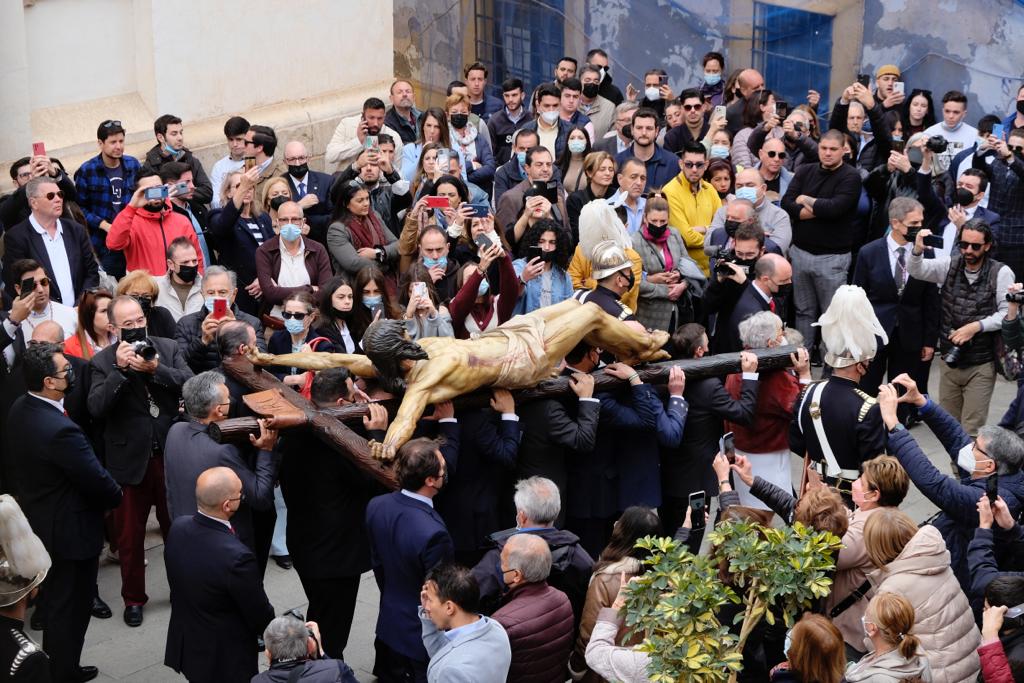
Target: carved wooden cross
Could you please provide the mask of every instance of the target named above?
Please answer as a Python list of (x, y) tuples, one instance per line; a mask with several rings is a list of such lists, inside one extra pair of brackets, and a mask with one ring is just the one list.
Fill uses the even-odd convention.
[[(369, 412), (366, 404), (354, 404), (342, 407), (320, 408), (266, 371), (255, 367), (247, 358), (236, 356), (222, 362), (225, 371), (241, 384), (259, 393), (245, 396), (246, 403), (255, 413), (272, 419), (272, 427), (279, 429), (307, 426), (323, 441), (365, 473), (393, 491), (398, 488), (393, 469), (372, 457), (367, 441), (348, 428), (344, 423), (359, 420)], [(688, 381), (714, 376), (722, 376), (740, 372), (740, 353), (730, 353), (703, 357), (699, 359), (674, 360), (648, 364), (636, 368), (642, 381), (653, 384), (667, 384), (670, 369), (674, 366), (682, 367)], [(222, 442), (248, 441), (248, 435), (260, 433), (256, 418), (235, 418), (210, 424), (210, 435), (216, 440)], [(543, 382), (532, 388), (513, 391), (517, 403), (565, 395), (571, 392), (567, 377), (558, 377)], [(752, 351), (758, 357), (758, 372), (783, 369), (792, 366), (790, 354), (796, 353), (796, 347), (786, 346)], [(490, 392), (478, 391), (456, 399), (457, 408), (485, 407), (490, 397)], [(611, 391), (623, 385), (623, 381), (599, 371), (594, 374), (596, 391)]]

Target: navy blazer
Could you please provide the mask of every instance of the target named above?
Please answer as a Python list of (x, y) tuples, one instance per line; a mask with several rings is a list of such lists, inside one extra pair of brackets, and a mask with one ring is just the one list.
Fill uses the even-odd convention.
[[(908, 277), (902, 296), (898, 294), (893, 271), (890, 265), (887, 238), (881, 238), (865, 244), (858, 253), (852, 283), (864, 289), (878, 319), (889, 338), (889, 344), (899, 344), (899, 348), (908, 351), (918, 350), (925, 346), (936, 347), (941, 307), (941, 295), (938, 285)], [(908, 244), (906, 253), (908, 262), (913, 244)]]
[(225, 524), (198, 514), (174, 520), (166, 538), (164, 557), (171, 598), (171, 613), (168, 627), (164, 664), (193, 681), (248, 681), (258, 673), (257, 639), (274, 616), (274, 610), (264, 591), (256, 557)]
[(16, 482), (20, 503), (34, 531), (54, 559), (86, 560), (98, 557), (104, 541), (104, 512), (117, 507), (121, 501), (121, 489), (101, 465), (82, 429), (54, 406), (27, 394), (14, 401), (8, 417), (8, 424), (17, 425), (19, 429), (7, 431), (6, 453), (18, 453)]
[(5, 251), (2, 261), (5, 278), (6, 292), (12, 299), (15, 295), (14, 282), (10, 275), (12, 263), (22, 259), (32, 259), (42, 265), (50, 281), (50, 295), (52, 299), (73, 307), (77, 304), (77, 296), (87, 289), (99, 286), (99, 269), (86, 228), (75, 222), (61, 217), (62, 236), (70, 267), (72, 282), (76, 292), (61, 292), (55, 278), (53, 268), (42, 237), (35, 230), (27, 219), (12, 227), (4, 237)]
[[(718, 317), (718, 324), (715, 331), (714, 350), (715, 354), (742, 351), (743, 347), (738, 328), (739, 324), (747, 318), (757, 313), (770, 310), (770, 305), (759, 292), (755, 290), (752, 279), (748, 279), (747, 284), (732, 310), (727, 322), (723, 324), (723, 316)], [(780, 302), (776, 301), (777, 309)]]
[[(307, 176), (306, 194), (314, 194), (319, 201), (314, 206), (303, 209), (306, 221), (310, 228), (309, 237), (321, 243), (326, 245), (326, 233), (329, 225), (333, 209), (330, 196), (333, 179), (331, 175), (325, 173), (309, 170)], [(292, 197), (299, 199), (296, 181), (290, 174), (285, 173), (281, 176), (287, 179)]]
[[(924, 227), (941, 236), (949, 223), (948, 216), (948, 207), (938, 196), (931, 181), (932, 175), (916, 173), (918, 199), (924, 207)], [(989, 225), (998, 242), (1001, 225), (1001, 219), (998, 214), (979, 205), (975, 210), (974, 217), (983, 220)]]
[(452, 540), (440, 514), (432, 507), (399, 491), (375, 497), (367, 505), (366, 524), (370, 542), (371, 564), (380, 592), (380, 599), (376, 628), (376, 637), (403, 656), (425, 663), (429, 660), (421, 638), (421, 626), (417, 612), (420, 602), (420, 592), (427, 572), (440, 563), (453, 560), (454, 550)]

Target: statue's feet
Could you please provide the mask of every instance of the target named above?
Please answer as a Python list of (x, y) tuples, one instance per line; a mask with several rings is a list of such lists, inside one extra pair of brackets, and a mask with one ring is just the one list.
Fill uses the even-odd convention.
[(669, 332), (662, 330), (655, 330), (648, 333), (649, 340), (647, 344), (647, 348), (643, 350), (638, 354), (638, 359), (649, 362), (668, 359), (672, 356), (662, 348), (668, 343), (670, 337)]
[(396, 451), (393, 445), (376, 441), (371, 439), (368, 443), (372, 457), (377, 460), (383, 463), (390, 463), (394, 461), (396, 455)]

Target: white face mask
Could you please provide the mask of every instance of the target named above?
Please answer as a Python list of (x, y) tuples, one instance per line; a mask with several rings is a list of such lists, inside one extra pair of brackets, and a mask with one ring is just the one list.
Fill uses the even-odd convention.
[(969, 474), (973, 473), (977, 465), (976, 459), (973, 450), (974, 446), (973, 442), (969, 442), (961, 448), (957, 455), (957, 465)]
[(559, 114), (558, 111), (547, 111), (541, 113), (541, 119), (549, 126), (554, 124), (557, 122)]
[(649, 101), (656, 101), (661, 99), (660, 89), (656, 87), (649, 87), (644, 90), (645, 98)]

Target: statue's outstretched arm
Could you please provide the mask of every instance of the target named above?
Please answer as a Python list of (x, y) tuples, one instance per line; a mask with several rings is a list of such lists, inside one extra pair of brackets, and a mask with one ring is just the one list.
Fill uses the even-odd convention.
[(361, 354), (327, 353), (321, 352), (302, 352), (277, 355), (251, 350), (247, 357), (257, 366), (278, 365), (316, 371), (337, 367), (345, 367), (356, 376), (364, 378), (372, 378), (377, 376), (376, 370), (368, 357)]

